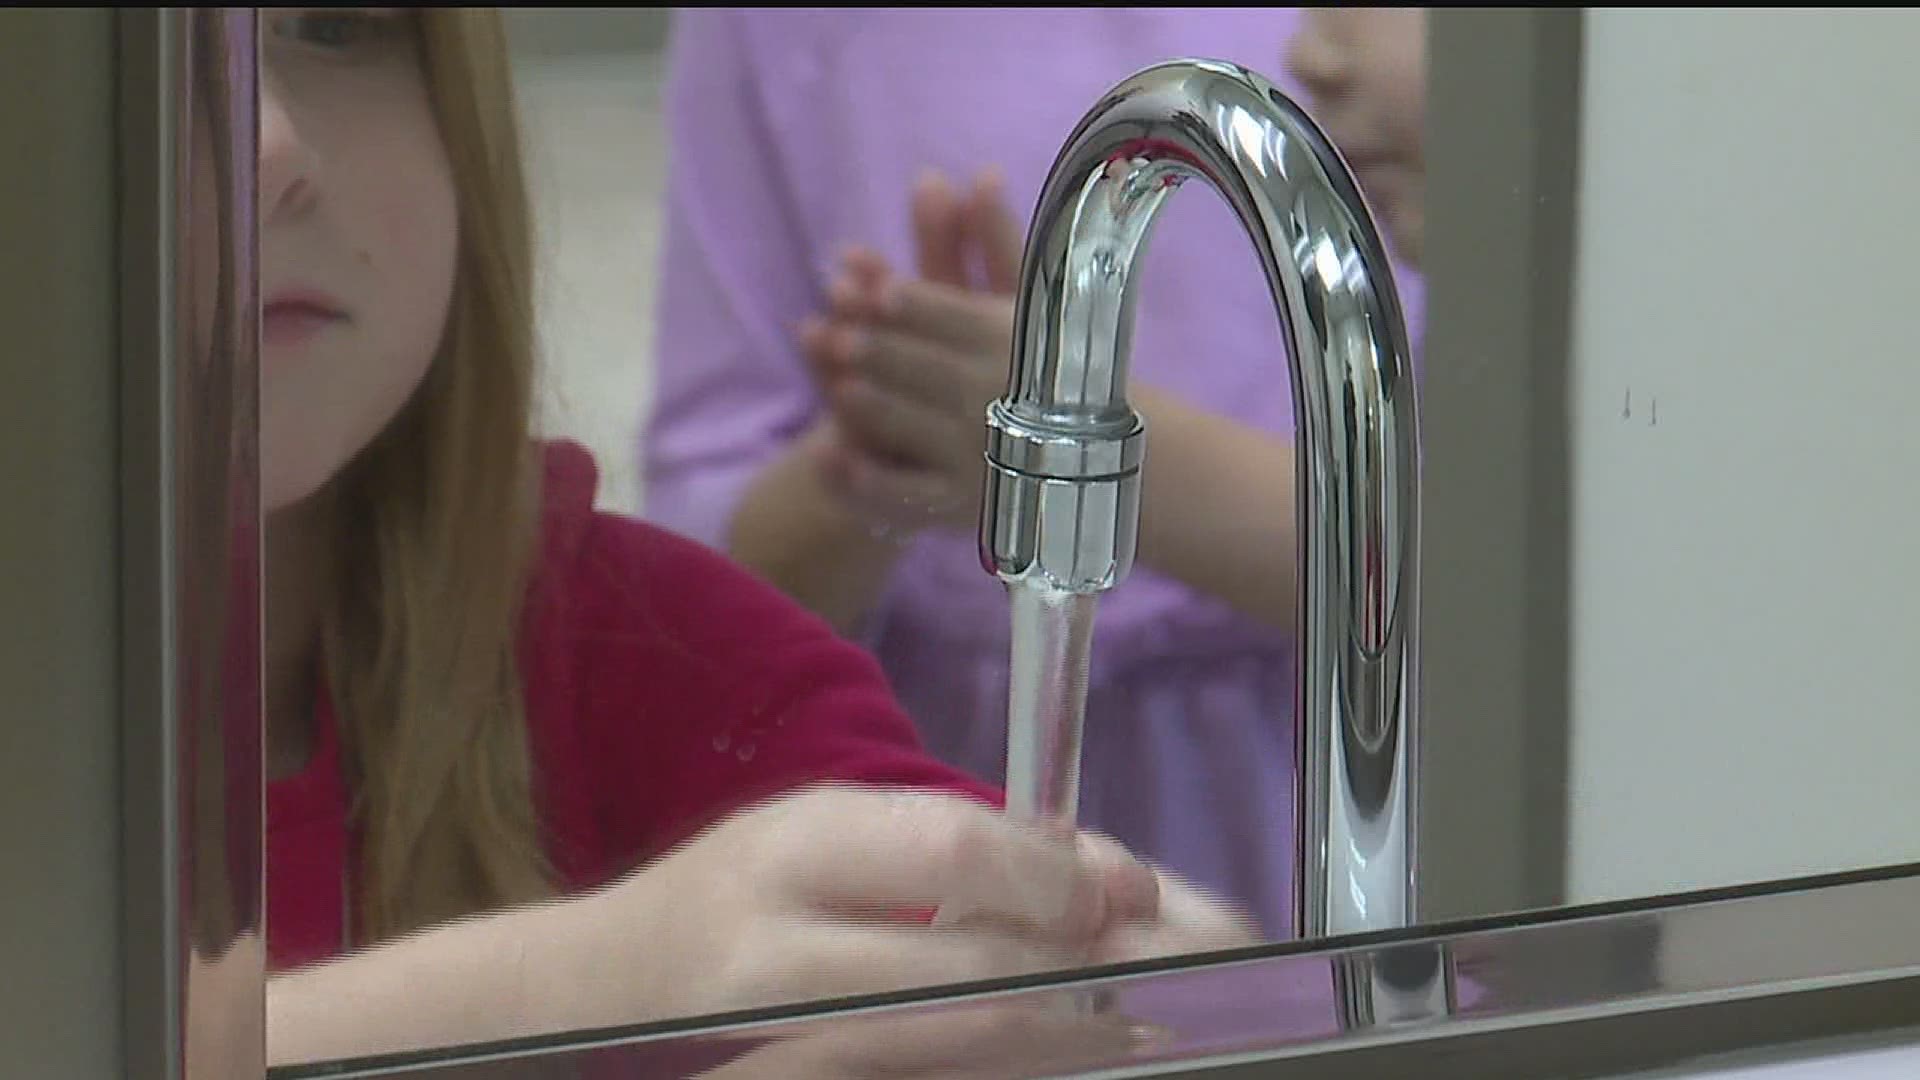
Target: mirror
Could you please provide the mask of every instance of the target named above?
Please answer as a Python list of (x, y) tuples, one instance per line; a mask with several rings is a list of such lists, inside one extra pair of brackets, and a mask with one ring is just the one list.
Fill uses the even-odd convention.
[[(1080, 117), (1121, 78), (1168, 57), (1221, 57), (1281, 80), (1328, 129), (1377, 213), (1420, 373), (1426, 439), (1419, 915), (1452, 918), (1911, 859), (1897, 828), (1875, 834), (1804, 810), (1860, 800), (1851, 779), (1908, 760), (1884, 670), (1901, 645), (1887, 560), (1913, 526), (1894, 496), (1904, 433), (1879, 387), (1900, 373), (1871, 328), (1895, 286), (1894, 235), (1873, 213), (1912, 164), (1871, 131), (1904, 130), (1887, 42), (1907, 23), (1742, 14), (1440, 13), (1270, 9), (423, 12), (295, 8), (261, 15), (262, 498), (267, 519), (269, 1053), (283, 1064), (703, 1016), (790, 1002), (1285, 940), (1295, 917), (1293, 443), (1282, 334), (1253, 244), (1214, 194), (1170, 199), (1140, 267), (1131, 395), (1150, 426), (1137, 567), (1095, 617), (1077, 803), (1082, 845), (992, 812), (1007, 765), (1011, 611), (976, 552), (983, 407), (1004, 391), (1022, 235), (1054, 157)], [(1888, 160), (1846, 183), (1758, 157), (1787, 115)], [(1786, 277), (1772, 238), (1802, 205), (1821, 207), (1817, 264), (1871, 272)], [(1853, 557), (1809, 564), (1801, 552), (1838, 522), (1859, 523)], [(1881, 377), (1857, 384), (1805, 361), (1837, 341)], [(1829, 428), (1867, 484), (1807, 473)], [(1096, 1008), (1069, 1017), (1075, 1036), (1124, 1044), (1138, 1033)], [(1809, 669), (1862, 725), (1810, 723)], [(1832, 633), (1794, 635), (1782, 595), (1824, 606)], [(1783, 484), (1817, 507), (1783, 530), (1771, 493)], [(1741, 831), (1776, 812), (1798, 847)], [(1873, 653), (1839, 630), (1867, 612)], [(1702, 86), (1703, 55), (1741, 75)], [(1753, 109), (1750, 84), (1765, 73), (1773, 110)], [(1801, 442), (1755, 439), (1763, 417)], [(365, 988), (408, 986), (405, 1010)]]

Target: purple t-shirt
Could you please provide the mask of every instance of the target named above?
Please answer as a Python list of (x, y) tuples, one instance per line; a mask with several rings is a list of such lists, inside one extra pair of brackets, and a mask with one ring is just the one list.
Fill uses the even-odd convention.
[[(825, 276), (836, 252), (850, 241), (876, 246), (898, 267), (914, 266), (908, 198), (919, 171), (932, 166), (963, 183), (988, 163), (1001, 168), (1011, 208), (1028, 217), (1055, 156), (1077, 121), (1115, 83), (1147, 65), (1181, 56), (1231, 60), (1276, 78), (1292, 92), (1281, 58), (1298, 9), (701, 9), (676, 11), (666, 98), (670, 141), (653, 412), (642, 447), (648, 518), (718, 547), (744, 488), (816, 414), (819, 403), (794, 341), (796, 322), (823, 309)], [(1153, 860), (1249, 907), (1272, 938), (1287, 937), (1293, 841), (1292, 637), (1142, 566), (1100, 602), (1084, 743), (1081, 819)], [(1253, 248), (1223, 201), (1198, 182), (1168, 201), (1142, 263), (1131, 377), (1215, 412), (1281, 435), (1293, 431), (1284, 337)], [(1004, 588), (980, 568), (971, 532), (920, 535), (899, 561), (866, 636), (933, 753), (992, 782), (1004, 779), (1010, 611)], [(1417, 328), (1422, 299), (1416, 279), (1401, 274), (1402, 299)]]

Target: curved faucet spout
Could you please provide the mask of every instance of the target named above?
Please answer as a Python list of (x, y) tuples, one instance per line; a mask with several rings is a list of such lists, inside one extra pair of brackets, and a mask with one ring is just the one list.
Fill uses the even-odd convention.
[[(1287, 336), (1298, 436), (1298, 782), (1294, 930), (1301, 937), (1401, 927), (1412, 921), (1419, 439), (1406, 327), (1385, 251), (1351, 173), (1312, 120), (1267, 79), (1232, 64), (1186, 59), (1157, 65), (1128, 78), (1097, 103), (1073, 132), (1047, 179), (1028, 235), (1017, 305), (1015, 351), (1008, 393), (988, 408), (987, 478), (981, 529), (982, 564), (1009, 584), (1094, 593), (1118, 585), (1134, 561), (1146, 426), (1125, 398), (1136, 267), (1159, 207), (1181, 181), (1198, 176), (1226, 198), (1256, 247)], [(1259, 484), (1270, 478), (1223, 474), (1221, 484)]]

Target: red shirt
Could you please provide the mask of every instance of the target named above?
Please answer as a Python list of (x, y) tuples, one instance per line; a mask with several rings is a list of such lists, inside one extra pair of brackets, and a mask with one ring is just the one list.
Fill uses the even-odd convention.
[[(531, 585), (521, 644), (525, 711), (535, 772), (534, 797), (549, 857), (566, 892), (590, 888), (639, 865), (737, 808), (811, 781), (835, 780), (956, 790), (998, 804), (999, 793), (933, 760), (924, 752), (874, 660), (774, 589), (703, 546), (638, 521), (593, 510), (598, 470), (577, 444), (547, 446), (542, 542)], [(302, 772), (267, 785), (267, 924), (271, 968), (280, 969), (325, 959), (342, 949), (348, 834), (335, 717), (325, 699), (319, 703), (317, 751)]]

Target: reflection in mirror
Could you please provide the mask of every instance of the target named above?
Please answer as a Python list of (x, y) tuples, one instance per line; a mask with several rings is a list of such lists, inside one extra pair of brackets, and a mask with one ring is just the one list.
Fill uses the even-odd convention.
[[(1014, 276), (1041, 183), (1076, 120), (1122, 77), (1171, 56), (1216, 56), (1274, 76), (1310, 108), (1350, 160), (1396, 256), (1416, 357), (1424, 331), (1424, 14), (1345, 10), (696, 11), (657, 13), (530, 14), (516, 54), (497, 10), (284, 9), (262, 17), (259, 209), (267, 636), (269, 1052), (275, 1062), (354, 1057), (1238, 945), (1287, 934), (1295, 889), (1295, 494), (1285, 483), (1229, 484), (1222, 477), (1293, 478), (1294, 407), (1276, 374), (1285, 341), (1255, 252), (1223, 201), (1203, 193), (1170, 200), (1140, 270), (1132, 400), (1152, 427), (1136, 574), (1101, 605), (1085, 692), (1078, 842), (1004, 818), (1011, 646), (1007, 594), (979, 565), (975, 538), (985, 403), (1005, 391)], [(1569, 884), (1583, 898), (1794, 870), (1693, 821), (1702, 770), (1656, 785), (1645, 768), (1650, 733), (1606, 702), (1655, 691), (1621, 656), (1645, 611), (1607, 602), (1631, 545), (1581, 534)], [(1719, 489), (1710, 445), (1681, 470), (1645, 444), (1679, 439), (1685, 398), (1620, 397), (1632, 430), (1593, 426), (1591, 402), (1615, 400), (1596, 343), (1643, 322), (1636, 304), (1689, 302), (1686, 288), (1594, 292), (1598, 283), (1652, 281), (1638, 258), (1691, 226), (1645, 212), (1638, 244), (1621, 247), (1604, 199), (1584, 210), (1576, 439), (1696, 491)], [(1478, 992), (1464, 957), (1457, 986), (1446, 968), (1343, 971), (1339, 1025), (1449, 1008)], [(1674, 722), (1678, 691), (1655, 710), (1674, 770), (1727, 742), (1713, 724)], [(1593, 513), (1616, 488), (1582, 472), (1580, 530), (1639, 518)], [(1660, 604), (1714, 606), (1698, 575), (1661, 577)], [(1619, 24), (1585, 59), (1634, 56), (1645, 43)], [(1091, 1039), (1127, 1036), (1119, 1015), (1065, 1016)], [(1590, 135), (1638, 146), (1590, 99)], [(1585, 186), (1650, 182), (1594, 166)], [(1633, 213), (1669, 204), (1626, 185)], [(1897, 472), (1898, 443), (1862, 456)], [(1839, 31), (1831, 55), (1866, 55)], [(1684, 305), (1661, 325), (1697, 325)]]
[[(1140, 369), (1167, 476), (1154, 482), (1141, 559), (1168, 568), (1113, 606), (1087, 707), (1103, 718), (1088, 747), (1087, 833), (1034, 828), (1001, 815), (1006, 597), (980, 570), (963, 534), (975, 516), (980, 404), (1003, 387), (1019, 214), (1074, 119), (1121, 77), (1171, 55), (1218, 55), (1277, 73), (1297, 16), (1236, 12), (1217, 21), (1031, 12), (1025, 29), (961, 12), (890, 12), (855, 32), (851, 14), (691, 12), (676, 16), (663, 91), (666, 171), (658, 293), (589, 305), (656, 309), (655, 402), (643, 436), (647, 522), (608, 511), (595, 457), (541, 412), (537, 354), (565, 354), (576, 324), (539, 307), (568, 282), (534, 238), (557, 220), (616, 235), (620, 218), (555, 217), (568, 169), (556, 140), (592, 113), (519, 109), (498, 10), (279, 9), (262, 15), (259, 175), (262, 498), (267, 519), (266, 679), (269, 1058), (277, 1063), (353, 1057), (1243, 945), (1284, 928), (1291, 850), (1290, 498), (1280, 485), (1263, 504), (1219, 501), (1210, 468), (1292, 475), (1288, 400), (1273, 371), (1282, 340), (1251, 245), (1216, 199), (1166, 224), (1141, 288)], [(1033, 55), (1031, 87), (999, 81), (993, 109), (955, 109), (935, 97), (1016, 47)], [(620, 398), (647, 374), (631, 354), (617, 356), (579, 396)], [(1093, 1012), (1059, 1017), (1079, 1038), (1128, 1038), (1125, 1019)], [(1234, 527), (1235, 549), (1167, 523), (1202, 519)], [(1351, 52), (1353, 26), (1321, 28), (1330, 56)], [(1316, 78), (1323, 94), (1349, 93), (1336, 58)], [(927, 97), (901, 97), (901, 60), (910, 58)], [(530, 183), (518, 128), (541, 130)], [(1033, 107), (1030, 131), (988, 125)], [(1062, 65), (1058, 41), (1085, 48)]]

